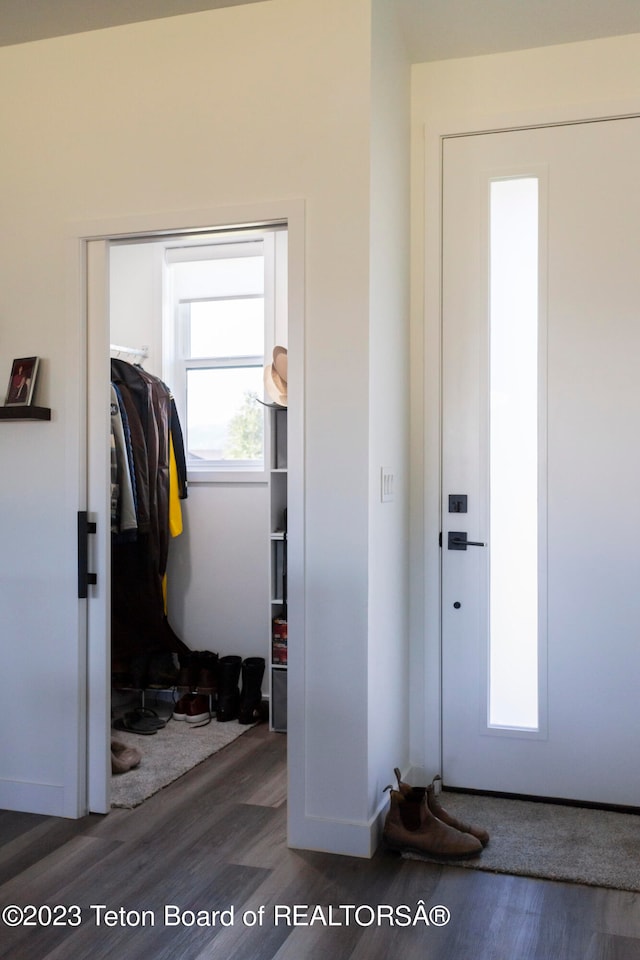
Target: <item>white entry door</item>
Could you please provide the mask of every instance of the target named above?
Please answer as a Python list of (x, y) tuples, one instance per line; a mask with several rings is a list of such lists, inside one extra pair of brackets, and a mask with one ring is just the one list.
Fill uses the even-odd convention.
[(640, 119), (632, 118), (446, 139), (443, 164), (443, 651), (443, 777), (449, 786), (616, 804), (640, 805), (640, 187)]

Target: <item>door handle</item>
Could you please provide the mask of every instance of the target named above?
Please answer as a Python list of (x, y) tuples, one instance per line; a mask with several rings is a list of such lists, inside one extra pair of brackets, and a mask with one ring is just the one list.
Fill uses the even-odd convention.
[(84, 599), (88, 597), (88, 586), (97, 584), (97, 574), (88, 572), (88, 534), (96, 534), (96, 523), (88, 520), (88, 516), (87, 511), (79, 511), (77, 517), (78, 574), (78, 599)]
[(467, 532), (448, 532), (448, 550), (466, 550), (468, 546), (477, 546), (482, 547), (486, 546), (486, 543), (477, 541), (467, 540)]

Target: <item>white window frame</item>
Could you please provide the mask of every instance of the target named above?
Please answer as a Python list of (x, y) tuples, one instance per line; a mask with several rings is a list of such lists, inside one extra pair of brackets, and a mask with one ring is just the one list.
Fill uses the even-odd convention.
[[(286, 297), (279, 296), (279, 291), (286, 288), (287, 256), (286, 228), (275, 225), (258, 231), (231, 231), (204, 238), (191, 238), (176, 245), (167, 241), (164, 252), (164, 327), (164, 378), (171, 384), (181, 422), (186, 425), (187, 371), (191, 369), (262, 366), (268, 361), (276, 341), (276, 330), (286, 330)], [(188, 304), (196, 301), (233, 298), (207, 295), (207, 290), (194, 288), (186, 298), (176, 289), (172, 265), (180, 262), (229, 257), (230, 251), (239, 256), (264, 255), (264, 292), (265, 356), (198, 358), (189, 358), (187, 311)], [(264, 417), (263, 463), (257, 467), (254, 461), (206, 461), (201, 464), (187, 462), (188, 483), (267, 483), (270, 442), (269, 417)]]

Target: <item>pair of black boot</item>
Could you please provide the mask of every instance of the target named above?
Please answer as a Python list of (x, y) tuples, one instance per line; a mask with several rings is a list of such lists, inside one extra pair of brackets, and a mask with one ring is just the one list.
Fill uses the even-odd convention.
[[(237, 719), (240, 724), (249, 724), (257, 722), (262, 719), (262, 692), (261, 687), (265, 669), (265, 659), (258, 657), (251, 657), (243, 660), (241, 656), (229, 655), (219, 658), (217, 668), (217, 704), (216, 719), (221, 722)], [(242, 691), (239, 685), (242, 674)]]

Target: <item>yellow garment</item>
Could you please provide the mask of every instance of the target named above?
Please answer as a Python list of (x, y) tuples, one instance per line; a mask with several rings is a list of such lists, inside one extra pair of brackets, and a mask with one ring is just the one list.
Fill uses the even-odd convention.
[[(176, 460), (173, 441), (170, 433), (169, 440), (170, 444), (169, 455), (169, 532), (172, 537), (178, 537), (183, 531), (182, 511), (179, 496), (179, 489)], [(162, 590), (165, 616), (167, 613), (167, 576), (165, 572), (162, 581)]]
[(169, 470), (169, 531), (172, 537), (178, 537), (183, 531), (183, 526), (181, 506), (179, 496), (179, 489), (176, 459), (172, 437), (170, 433)]

